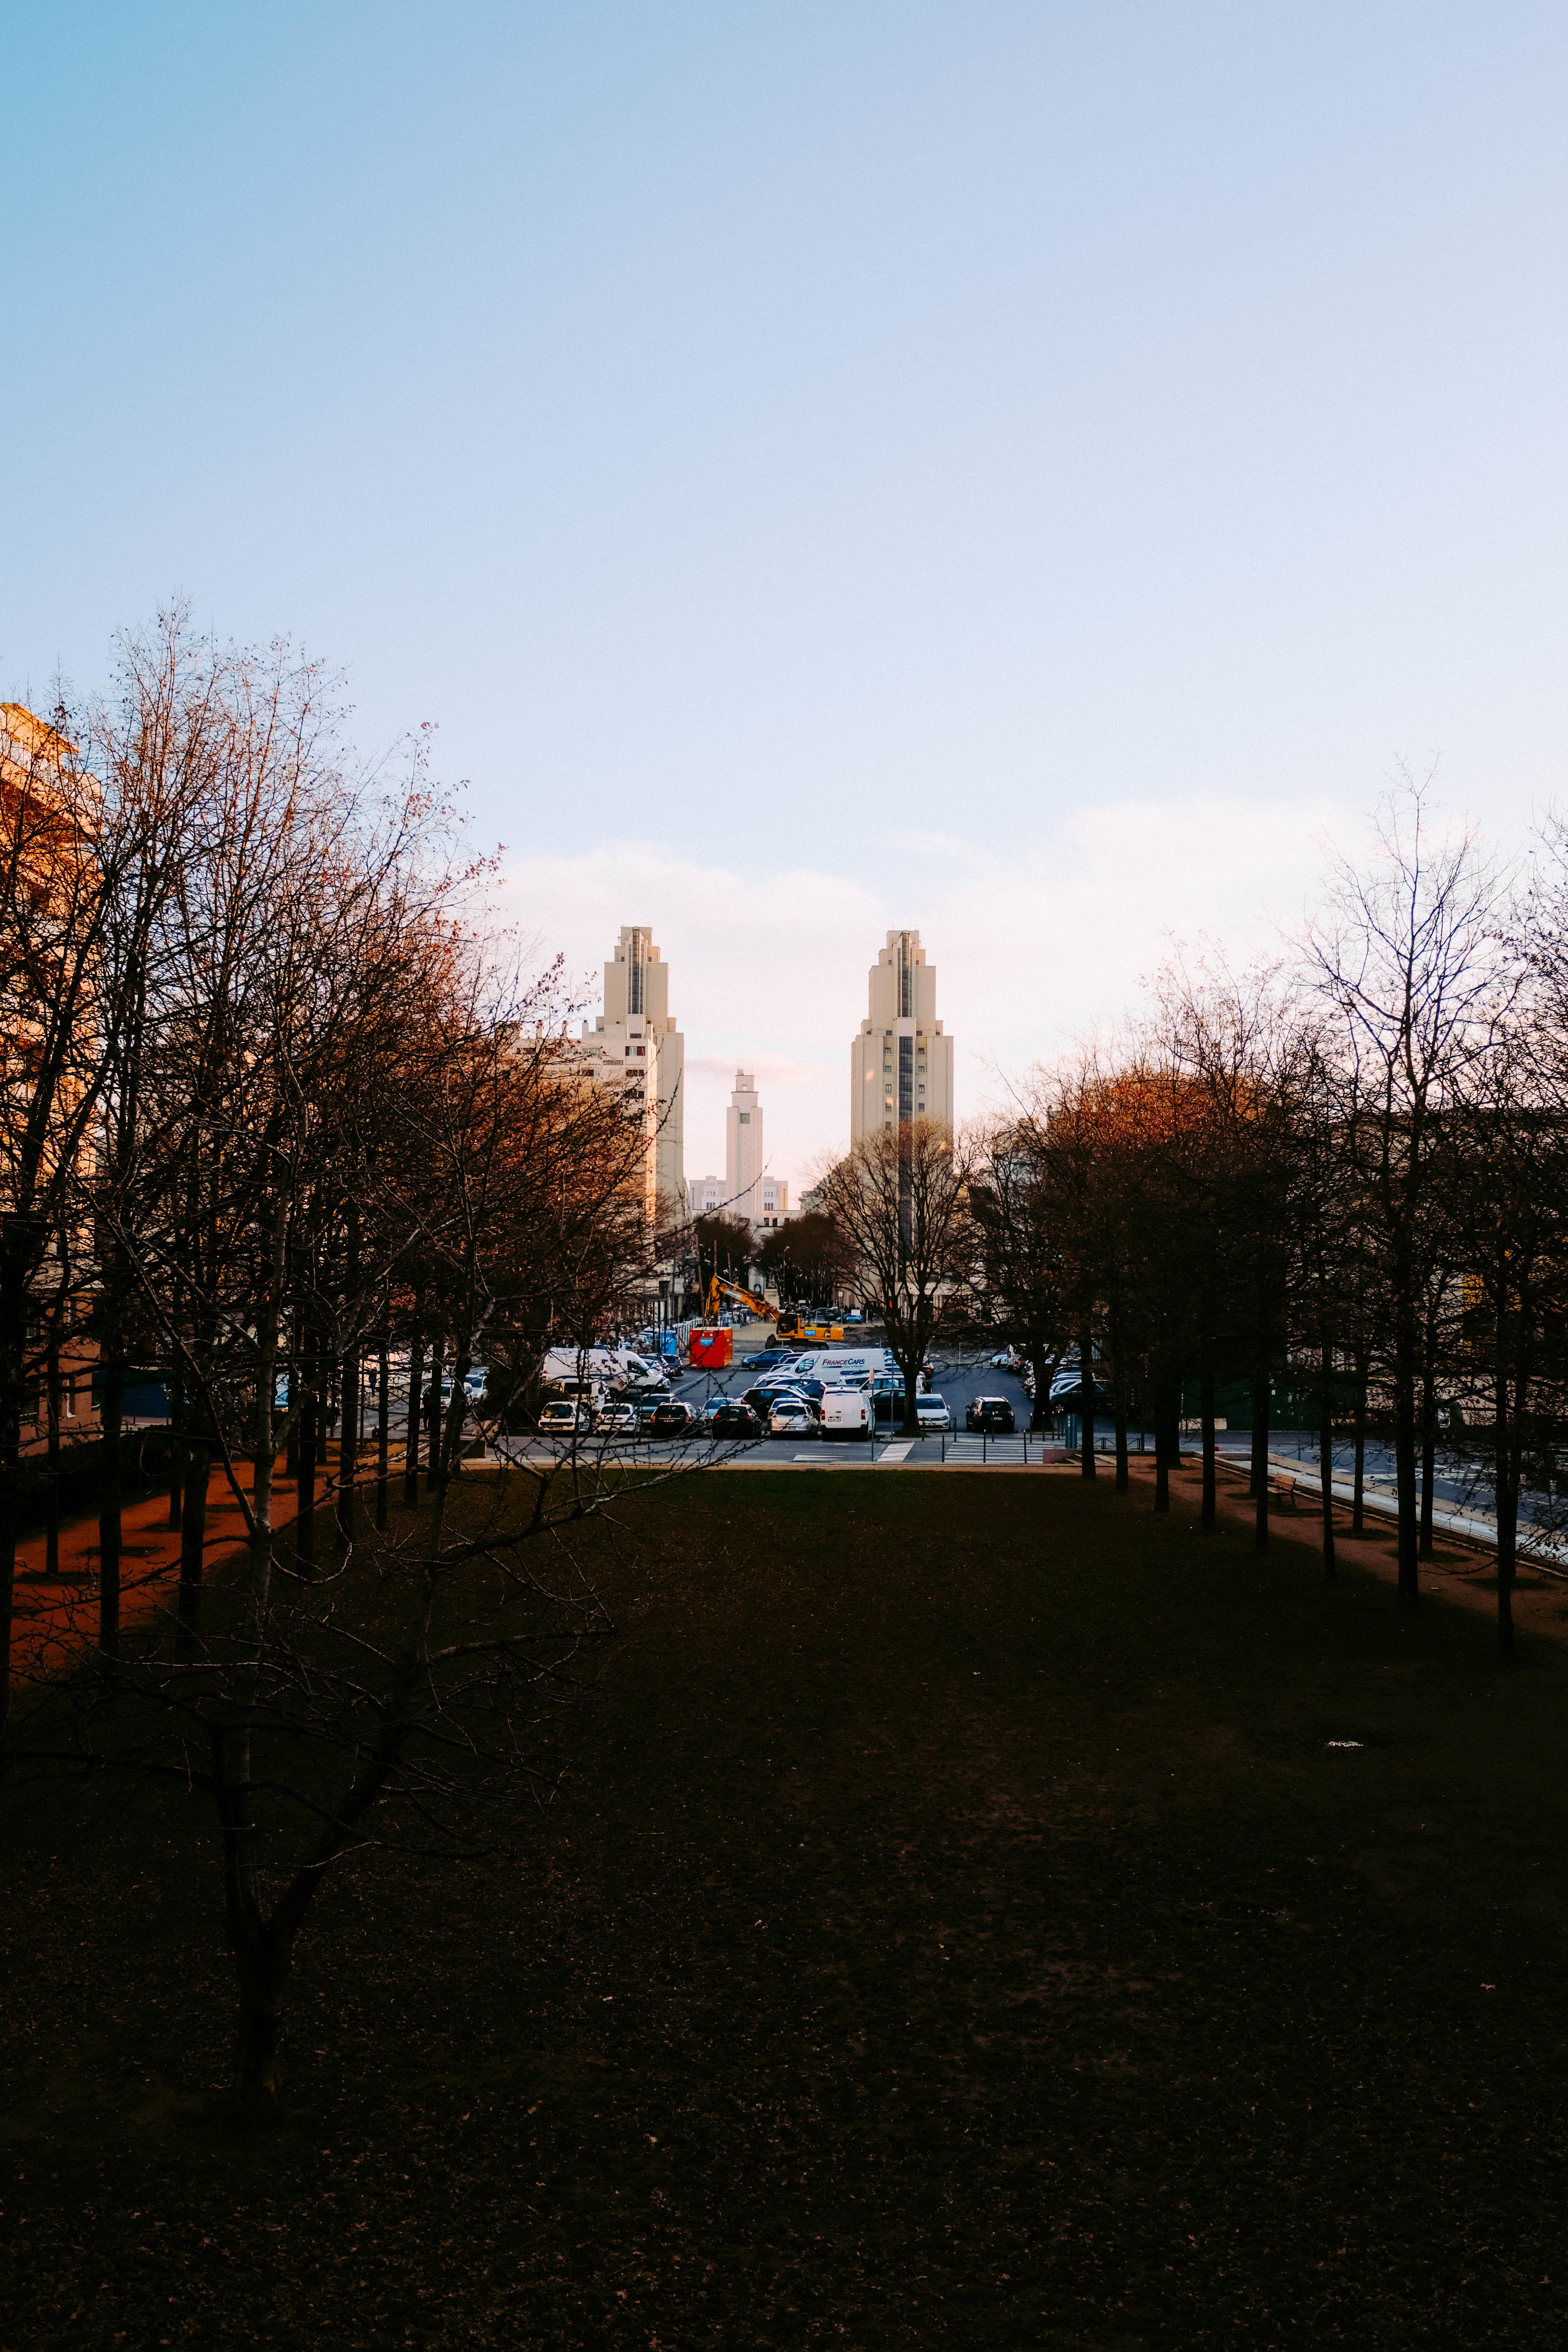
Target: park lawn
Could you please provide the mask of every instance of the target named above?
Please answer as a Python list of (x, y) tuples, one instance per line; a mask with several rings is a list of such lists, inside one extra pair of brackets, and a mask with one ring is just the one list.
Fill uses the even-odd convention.
[(838, 1471), (704, 1475), (643, 1502), (629, 1553), (602, 1561), (623, 1631), (571, 1733), (574, 1769), (551, 1812), (521, 1821), (512, 1856), (455, 1869), (357, 1857), (313, 1915), (290, 1994), (286, 2128), (251, 2143), (202, 2119), (199, 2095), (225, 2079), (232, 2005), (207, 1822), (195, 1801), (97, 1783), (12, 1798), (5, 1831), (2, 2346), (382, 2347), (931, 2345), (1560, 2345), (1568, 2336), (1564, 2229), (1568, 1656), (1544, 1642), (1505, 1672), (1486, 1622), (1436, 1602), (1403, 1618), (1388, 1588), (1351, 1572), (1326, 1593), (1309, 1549), (1280, 1541), (1260, 1566), (1241, 1528), (1202, 1538), (1184, 1491), (1170, 1518), (1067, 1476)]

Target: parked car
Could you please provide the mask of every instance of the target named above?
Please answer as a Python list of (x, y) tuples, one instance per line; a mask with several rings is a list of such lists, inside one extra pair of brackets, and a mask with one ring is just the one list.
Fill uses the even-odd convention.
[(951, 1413), (943, 1400), (938, 1393), (918, 1395), (916, 1401), (916, 1412), (918, 1425), (921, 1433), (941, 1433), (951, 1432), (953, 1425)]
[(556, 1399), (545, 1403), (540, 1413), (538, 1425), (542, 1434), (555, 1436), (569, 1435), (591, 1430), (594, 1423), (593, 1410), (582, 1400)]
[(786, 1396), (801, 1397), (804, 1392), (802, 1381), (794, 1379), (786, 1380), (776, 1379), (759, 1382), (745, 1391), (742, 1401), (762, 1420), (765, 1422), (776, 1402)]
[(773, 1437), (801, 1438), (818, 1438), (822, 1433), (820, 1422), (814, 1407), (804, 1398), (781, 1397), (773, 1408), (768, 1423), (769, 1433)]
[(1006, 1348), (998, 1351), (989, 1359), (990, 1369), (999, 1369), (1016, 1374), (1024, 1370), (1024, 1359), (1012, 1348)]
[(763, 1423), (741, 1399), (720, 1398), (713, 1401), (713, 1408), (705, 1417), (708, 1428), (718, 1438), (755, 1440), (765, 1434)]
[(602, 1433), (639, 1434), (642, 1424), (642, 1416), (635, 1403), (620, 1401), (611, 1401), (601, 1406), (594, 1416), (595, 1430)]
[(999, 1397), (981, 1397), (971, 1400), (966, 1409), (965, 1424), (967, 1430), (995, 1433), (1010, 1433), (1015, 1431), (1016, 1423), (1013, 1406), (1006, 1399)]
[(757, 1352), (742, 1359), (743, 1368), (769, 1367), (792, 1360), (797, 1350), (773, 1341)]
[(695, 1433), (700, 1429), (700, 1415), (694, 1405), (680, 1400), (664, 1400), (655, 1406), (649, 1425), (654, 1437), (683, 1439)]
[(843, 1321), (847, 1325), (862, 1323), (864, 1319), (861, 1310), (857, 1308), (850, 1310), (844, 1315)]

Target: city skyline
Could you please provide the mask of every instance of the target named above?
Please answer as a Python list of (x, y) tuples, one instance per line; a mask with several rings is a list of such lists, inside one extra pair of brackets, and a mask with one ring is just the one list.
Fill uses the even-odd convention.
[[(752, 1070), (767, 1100), (771, 1161), (800, 1194), (821, 1162), (848, 1146), (844, 1037), (864, 1013), (868, 945), (911, 917), (941, 961), (943, 1023), (963, 1044), (954, 1072), (953, 1117), (960, 1125), (1002, 1105), (1034, 1066), (1137, 1009), (1143, 986), (1178, 937), (1221, 939), (1237, 955), (1280, 953), (1317, 887), (1331, 843), (1354, 852), (1366, 838), (1366, 813), (1328, 801), (1227, 812), (1199, 797), (1189, 806), (1065, 815), (1043, 843), (997, 850), (987, 841), (933, 835), (922, 842), (917, 887), (905, 891), (796, 866), (764, 892), (710, 861), (625, 844), (565, 858), (539, 851), (514, 864), (502, 898), (510, 917), (544, 950), (563, 951), (569, 987), (596, 1005), (605, 938), (616, 938), (628, 906), (653, 912), (683, 1032), (684, 1161), (689, 1171), (723, 1168), (725, 1114), (737, 1066)], [(1044, 942), (1048, 985), (1020, 987), (1006, 942), (1033, 936)], [(549, 909), (549, 933), (538, 931), (540, 909)]]

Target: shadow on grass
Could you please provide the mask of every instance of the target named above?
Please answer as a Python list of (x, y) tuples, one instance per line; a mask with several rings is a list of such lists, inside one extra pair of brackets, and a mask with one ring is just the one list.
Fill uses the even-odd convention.
[(650, 1499), (614, 1598), (622, 1633), (598, 1702), (575, 1718), (574, 1772), (552, 1812), (521, 1820), (513, 1859), (434, 1871), (361, 1857), (324, 1896), (300, 1958), (288, 2018), (289, 2118), (259, 2144), (226, 2130), (201, 2104), (225, 2074), (231, 1998), (209, 1824), (195, 1802), (100, 1782), (39, 1792), (6, 1825), (8, 2047), (4, 2157), (12, 2246), (5, 2342), (401, 2345), (1541, 2343), (1561, 2341), (1568, 2314), (1555, 2263), (1563, 2144), (1568, 1692), (1554, 1648), (1501, 1674), (1488, 1622), (1430, 1601), (1412, 1622), (1385, 1586), (1351, 1572), (1325, 1594), (1310, 1551), (1283, 1543), (1259, 1566), (1245, 1528), (1202, 1538), (1184, 1496), (1165, 1521), (1101, 1481), (708, 1475)]

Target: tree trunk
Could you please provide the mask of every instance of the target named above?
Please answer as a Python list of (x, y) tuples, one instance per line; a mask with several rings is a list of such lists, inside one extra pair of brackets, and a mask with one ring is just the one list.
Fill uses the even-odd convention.
[(335, 1532), (339, 1548), (345, 1550), (352, 1547), (353, 1536), (358, 1445), (359, 1362), (357, 1351), (346, 1352), (340, 1364), (341, 1414), (337, 1491), (335, 1500)]
[(173, 1531), (181, 1531), (186, 1472), (186, 1404), (184, 1388), (177, 1370), (172, 1368), (167, 1383), (171, 1447), (170, 1453), (168, 1528)]
[(1419, 1602), (1417, 1507), (1417, 1352), (1408, 1277), (1400, 1276), (1395, 1285), (1394, 1391), (1394, 1440), (1398, 1522), (1398, 1596), (1401, 1605), (1414, 1608)]
[(1031, 1351), (1031, 1362), (1035, 1379), (1035, 1385), (1030, 1422), (1032, 1432), (1047, 1432), (1050, 1425), (1049, 1402), (1049, 1389), (1055, 1368), (1055, 1355), (1050, 1351), (1036, 1349)]
[(1128, 1428), (1129, 1415), (1125, 1385), (1119, 1373), (1114, 1391), (1115, 1461), (1115, 1492), (1126, 1495), (1130, 1489)]
[[(446, 1349), (446, 1333), (437, 1333), (433, 1341), (431, 1354), (431, 1376), (426, 1397), (426, 1480), (433, 1484), (438, 1480), (442, 1430), (442, 1407), (441, 1393)], [(913, 1408), (906, 1383), (906, 1411), (912, 1413)]]
[[(918, 1403), (920, 1375), (924, 1358), (924, 1343), (916, 1345), (907, 1331), (899, 1339), (890, 1328), (888, 1335), (889, 1348), (902, 1377), (904, 1392), (900, 1434), (914, 1437), (919, 1436)], [(889, 1411), (889, 1438), (892, 1433), (891, 1415)]]
[[(351, 1320), (350, 1340), (339, 1361), (341, 1419), (336, 1526), (338, 1546), (346, 1552), (353, 1539), (360, 1425), (360, 1352), (357, 1329)], [(347, 1216), (348, 1228), (345, 1269), (345, 1294), (350, 1318), (357, 1318), (359, 1273), (359, 1222), (357, 1210), (351, 1205)]]
[(1089, 1332), (1084, 1328), (1079, 1335), (1080, 1368), (1079, 1393), (1082, 1424), (1080, 1435), (1080, 1475), (1091, 1480), (1097, 1474), (1094, 1419), (1094, 1375)]
[(389, 1341), (387, 1330), (390, 1308), (388, 1304), (384, 1308), (377, 1370), (378, 1416), (377, 1448), (377, 1475), (374, 1522), (377, 1531), (384, 1531), (388, 1523), (389, 1450), (390, 1396), (389, 1391)]
[(1352, 1533), (1353, 1537), (1363, 1535), (1364, 1528), (1364, 1469), (1370, 1366), (1364, 1353), (1357, 1358), (1354, 1433), (1354, 1454)]
[(1498, 1539), (1498, 1631), (1500, 1649), (1505, 1658), (1513, 1658), (1516, 1649), (1512, 1605), (1517, 1559), (1518, 1483), (1510, 1475), (1511, 1448), (1507, 1429), (1506, 1376), (1498, 1381), (1497, 1428), (1494, 1479)]
[(300, 1466), (300, 1415), (302, 1405), (298, 1362), (298, 1347), (299, 1336), (297, 1328), (294, 1337), (295, 1344), (289, 1360), (286, 1403), (287, 1426), (285, 1461), (285, 1478), (298, 1485)]
[(1201, 1525), (1205, 1533), (1214, 1533), (1217, 1524), (1216, 1463), (1215, 1415), (1215, 1381), (1211, 1341), (1205, 1339), (1201, 1380), (1201, 1415), (1203, 1473)]
[(231, 1906), (228, 1940), (234, 1953), (240, 1994), (235, 2092), (239, 2121), (250, 2129), (268, 2129), (280, 2119), (279, 2062), (280, 2002), (289, 1974), (290, 1954), (281, 1947), (279, 1936), (252, 1915), (237, 1921)]
[(1325, 1581), (1331, 1584), (1336, 1580), (1336, 1565), (1332, 1493), (1333, 1425), (1332, 1422), (1333, 1369), (1331, 1344), (1324, 1341), (1321, 1352), (1320, 1412), (1320, 1470), (1321, 1492), (1322, 1543)]
[(411, 1342), (405, 1457), (404, 1503), (405, 1507), (412, 1507), (417, 1504), (419, 1488), (420, 1424), (424, 1352), (424, 1332), (419, 1319), (420, 1307), (416, 1298), (415, 1327)]
[(100, 1477), (99, 1519), (99, 1549), (100, 1650), (105, 1671), (111, 1675), (119, 1655), (122, 1538), (122, 1438), (123, 1367), (121, 1353), (114, 1270), (109, 1269), (101, 1341)]
[(1179, 1471), (1181, 1459), (1182, 1411), (1184, 1379), (1183, 1369), (1178, 1365), (1173, 1372), (1167, 1393), (1167, 1421), (1166, 1442), (1168, 1465), (1173, 1475)]
[(302, 1367), (301, 1401), (299, 1421), (299, 1459), (295, 1550), (302, 1571), (310, 1572), (315, 1563), (315, 1523), (320, 1406), (317, 1386), (318, 1364), (312, 1360)]
[(203, 1436), (196, 1435), (189, 1446), (183, 1512), (178, 1606), (177, 1647), (180, 1655), (192, 1656), (199, 1642), (207, 1495), (211, 1463), (210, 1448)]
[(0, 1213), (0, 1631), (5, 1645), (0, 1674), (0, 1725), (9, 1709), (16, 1556), (20, 1508), (18, 1487), (22, 1411), (26, 1382), (27, 1274), (26, 1221), (12, 1213)]
[(1436, 1432), (1435, 1381), (1429, 1356), (1423, 1370), (1422, 1386), (1421, 1482), (1418, 1551), (1419, 1558), (1431, 1559), (1434, 1549), (1434, 1496)]
[(58, 1580), (59, 1567), (59, 1528), (60, 1406), (59, 1320), (64, 1299), (57, 1296), (50, 1317), (47, 1360), (47, 1424), (46, 1573), (51, 1582)]
[(1168, 1374), (1163, 1363), (1154, 1371), (1152, 1410), (1155, 1465), (1155, 1486), (1153, 1507), (1156, 1513), (1167, 1513), (1170, 1508), (1170, 1467), (1164, 1433), (1168, 1417), (1167, 1396)]
[(1255, 1509), (1255, 1551), (1267, 1552), (1269, 1539), (1269, 1479), (1268, 1449), (1270, 1403), (1270, 1382), (1267, 1368), (1254, 1378), (1252, 1449)]

